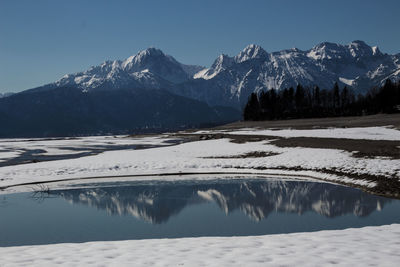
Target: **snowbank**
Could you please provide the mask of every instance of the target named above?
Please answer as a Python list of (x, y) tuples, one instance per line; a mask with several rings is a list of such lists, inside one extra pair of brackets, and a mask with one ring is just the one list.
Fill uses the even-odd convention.
[(338, 128), (316, 129), (301, 130), (293, 129), (284, 129), (280, 130), (266, 129), (259, 129), (245, 128), (237, 130), (229, 131), (201, 131), (195, 132), (195, 134), (222, 133), (228, 134), (243, 135), (256, 135), (275, 136), (288, 138), (291, 137), (303, 137), (326, 138), (353, 139), (376, 140), (389, 140), (400, 141), (400, 131), (398, 130), (387, 127), (354, 127), (352, 128)]
[(332, 265), (347, 266), (394, 266), (396, 262), (400, 262), (400, 224), (394, 224), (385, 226), (341, 230), (275, 235), (236, 237), (210, 237), (171, 239), (156, 239), (121, 241), (93, 242), (85, 243), (30, 246), (0, 248), (0, 266), (52, 266), (56, 265), (69, 266), (226, 266), (328, 266)]

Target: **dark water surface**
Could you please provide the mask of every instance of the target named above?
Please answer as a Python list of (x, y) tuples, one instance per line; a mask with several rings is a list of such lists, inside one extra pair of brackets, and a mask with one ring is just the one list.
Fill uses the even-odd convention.
[(199, 236), (227, 236), (256, 235), (312, 231), (400, 223), (400, 201), (368, 194), (356, 189), (324, 183), (279, 180), (244, 179), (221, 180), (166, 182), (167, 181), (95, 183), (76, 186), (65, 190), (55, 190), (39, 193), (20, 193), (0, 196), (0, 246), (4, 246), (109, 240), (192, 237)]

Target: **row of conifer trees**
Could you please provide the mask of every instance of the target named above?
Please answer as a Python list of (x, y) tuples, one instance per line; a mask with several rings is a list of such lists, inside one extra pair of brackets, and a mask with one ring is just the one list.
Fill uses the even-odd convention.
[(243, 112), (244, 120), (267, 120), (284, 119), (309, 118), (364, 115), (380, 113), (391, 113), (400, 112), (400, 82), (394, 83), (388, 79), (382, 87), (369, 90), (366, 94), (356, 94), (346, 86), (341, 90), (336, 82), (332, 89), (321, 89), (317, 86), (310, 88), (304, 87), (299, 84), (295, 89), (291, 87), (278, 91), (274, 89), (251, 94), (245, 107)]

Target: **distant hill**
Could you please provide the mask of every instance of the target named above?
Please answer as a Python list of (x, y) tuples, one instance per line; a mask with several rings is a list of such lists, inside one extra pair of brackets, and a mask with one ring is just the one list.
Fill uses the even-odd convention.
[(151, 89), (144, 90), (134, 89), (100, 90), (84, 92), (80, 89), (72, 87), (61, 87), (56, 89), (43, 91), (30, 90), (4, 98), (0, 98), (0, 137), (40, 137), (130, 133), (153, 132), (171, 129), (178, 129), (203, 126), (208, 126), (236, 120), (240, 117), (240, 112), (230, 108), (212, 108), (201, 102), (172, 94), (167, 91)]

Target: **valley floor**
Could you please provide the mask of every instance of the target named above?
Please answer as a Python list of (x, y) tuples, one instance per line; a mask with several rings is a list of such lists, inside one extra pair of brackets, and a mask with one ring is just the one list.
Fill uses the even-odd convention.
[[(137, 180), (155, 179), (158, 175), (175, 175), (176, 179), (183, 179), (189, 174), (239, 174), (274, 176), (291, 176), (328, 181), (353, 186), (372, 193), (392, 197), (400, 198), (400, 146), (399, 115), (379, 115), (370, 117), (317, 120), (300, 120), (284, 122), (239, 123), (208, 130), (190, 131), (152, 136), (75, 138), (56, 140), (52, 139), (42, 140), (5, 139), (0, 141), (0, 187), (3, 194), (32, 189), (31, 185), (51, 181), (70, 181), (84, 178), (115, 177), (127, 176)], [(253, 237), (163, 239), (157, 240), (101, 242), (24, 247), (0, 248), (0, 265), (14, 264), (21, 265), (33, 261), (36, 265), (62, 263), (88, 265), (108, 264), (163, 265), (293, 265), (318, 266), (338, 263), (342, 265), (392, 265), (400, 260), (400, 225), (334, 231)]]
[(139, 179), (150, 179), (153, 175), (180, 174), (184, 180), (184, 174), (246, 174), (299, 176), (345, 184), (378, 194), (391, 197), (400, 197), (400, 132), (394, 125), (378, 126), (366, 127), (294, 129), (290, 128), (278, 128), (268, 129), (259, 127), (214, 129), (197, 131), (192, 131), (150, 136), (140, 136), (90, 137), (66, 139), (37, 139), (31, 140), (17, 139), (13, 140), (5, 139), (1, 140), (0, 163), (0, 187), (2, 194), (20, 189), (15, 185), (40, 183), (44, 182), (87, 178), (135, 176)]

